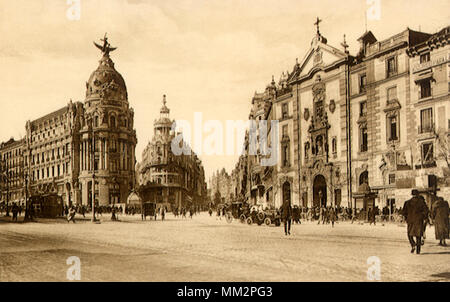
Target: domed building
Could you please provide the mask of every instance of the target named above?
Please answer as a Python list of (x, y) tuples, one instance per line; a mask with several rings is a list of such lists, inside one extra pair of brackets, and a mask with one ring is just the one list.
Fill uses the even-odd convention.
[(133, 128), (134, 112), (129, 105), (126, 84), (120, 73), (114, 68), (114, 64), (110, 57), (109, 53), (114, 50), (107, 41), (105, 37), (103, 46), (95, 44), (101, 50), (103, 55), (99, 62), (99, 66), (90, 76), (86, 86), (86, 97), (84, 103), (84, 113), (81, 118), (80, 139), (80, 167), (79, 182), (83, 204), (91, 202), (93, 193), (95, 201), (100, 205), (105, 205), (125, 202), (129, 194), (134, 187), (135, 155), (135, 148), (137, 143), (136, 132)]
[(172, 125), (176, 122), (169, 118), (170, 111), (166, 104), (166, 97), (164, 94), (163, 99), (163, 105), (160, 110), (160, 117), (154, 121), (154, 135), (151, 142), (147, 145), (142, 154), (142, 161), (139, 165), (138, 177), (139, 181), (139, 194), (144, 202), (154, 202), (168, 206), (170, 208), (189, 207), (192, 205), (198, 206), (206, 203), (206, 186), (203, 166), (201, 161), (193, 151), (182, 141), (187, 152), (176, 156), (171, 149), (172, 140), (177, 136), (182, 134), (172, 132)]
[(103, 52), (98, 67), (90, 76), (86, 86), (86, 96), (84, 102), (70, 102), (65, 106), (46, 115), (26, 123), (26, 136), (23, 142), (23, 174), (28, 186), (27, 191), (29, 195), (56, 194), (61, 196), (65, 205), (79, 204), (91, 205), (94, 198), (97, 205), (105, 205), (117, 203), (125, 203), (135, 184), (135, 149), (137, 141), (133, 123), (134, 119), (134, 111), (129, 105), (126, 85), (122, 76), (115, 69), (109, 54), (113, 49), (105, 36), (102, 45), (94, 44)]

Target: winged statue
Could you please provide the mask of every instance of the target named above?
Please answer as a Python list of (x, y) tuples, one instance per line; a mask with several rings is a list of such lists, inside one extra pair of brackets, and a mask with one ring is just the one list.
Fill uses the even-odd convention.
[(101, 50), (103, 54), (108, 56), (109, 54), (109, 52), (113, 51), (118, 48), (116, 47), (110, 47), (110, 42), (109, 44), (108, 39), (106, 34), (105, 32), (104, 38), (99, 40), (103, 41), (103, 45), (100, 45), (95, 42), (93, 42), (96, 47)]

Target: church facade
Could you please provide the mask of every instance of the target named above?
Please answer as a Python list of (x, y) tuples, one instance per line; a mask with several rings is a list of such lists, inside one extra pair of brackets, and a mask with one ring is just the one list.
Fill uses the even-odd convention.
[[(248, 139), (245, 146), (246, 153), (241, 156), (232, 173), (234, 190), (241, 198), (253, 204), (260, 204), (266, 207), (279, 207), (286, 199), (293, 205), (312, 207), (336, 205), (367, 209), (376, 206), (402, 207), (405, 200), (410, 198), (412, 188), (425, 193), (437, 193), (449, 198), (449, 154), (450, 117), (448, 28), (433, 35), (408, 29), (384, 40), (378, 41), (371, 31), (367, 32), (359, 39), (360, 49), (356, 55), (350, 55), (346, 39), (339, 47), (332, 46), (320, 32), (318, 19), (316, 33), (307, 52), (301, 61), (297, 61), (291, 72), (283, 73), (277, 85), (273, 80), (262, 94), (255, 93), (250, 119), (279, 121), (277, 145), (277, 163), (273, 166), (262, 166), (260, 156), (248, 153)], [(260, 112), (255, 109), (260, 104)], [(271, 136), (269, 128), (268, 141)]]

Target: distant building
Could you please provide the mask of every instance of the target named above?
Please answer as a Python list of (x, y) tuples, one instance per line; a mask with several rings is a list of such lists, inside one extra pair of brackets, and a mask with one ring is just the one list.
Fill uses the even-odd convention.
[(154, 121), (154, 135), (142, 153), (142, 160), (138, 165), (139, 194), (144, 202), (154, 202), (167, 205), (171, 207), (189, 207), (192, 205), (206, 205), (207, 201), (207, 191), (203, 166), (201, 161), (182, 138), (179, 142), (186, 152), (179, 155), (172, 152), (172, 142), (176, 136), (182, 136), (182, 133), (173, 133), (172, 128), (174, 121), (169, 118), (170, 109), (166, 106), (166, 97), (164, 94), (163, 101), (163, 105), (160, 111), (160, 118)]
[(220, 193), (221, 203), (232, 202), (234, 198), (234, 193), (233, 195), (232, 189), (231, 178), (224, 168), (222, 170), (214, 172), (209, 181), (210, 195), (211, 202), (215, 202), (215, 197), (217, 192)]
[(7, 201), (24, 205), (25, 201), (25, 192), (24, 173), (26, 160), (25, 147), (25, 140), (14, 140), (12, 137), (10, 140), (4, 143), (0, 144), (0, 193), (1, 191), (0, 202), (6, 204)]

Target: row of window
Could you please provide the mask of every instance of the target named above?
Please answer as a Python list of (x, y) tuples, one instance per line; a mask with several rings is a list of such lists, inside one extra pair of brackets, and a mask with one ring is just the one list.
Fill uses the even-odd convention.
[(64, 147), (59, 147), (55, 149), (48, 150), (41, 153), (35, 154), (32, 156), (32, 160), (31, 164), (35, 164), (44, 163), (47, 161), (58, 159), (67, 155), (70, 155), (70, 145), (69, 143)]
[(32, 180), (38, 180), (55, 177), (59, 177), (70, 172), (69, 167), (69, 161), (64, 164), (58, 165), (50, 167), (39, 169), (33, 170), (32, 175)]
[(5, 160), (7, 160), (13, 158), (15, 156), (22, 156), (22, 150), (20, 149), (17, 149), (1, 154), (0, 159)]

